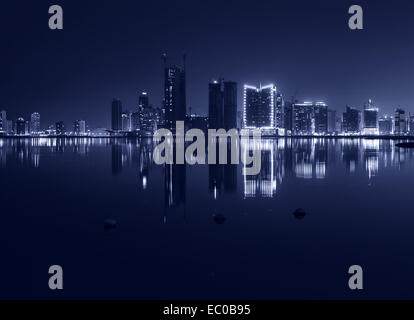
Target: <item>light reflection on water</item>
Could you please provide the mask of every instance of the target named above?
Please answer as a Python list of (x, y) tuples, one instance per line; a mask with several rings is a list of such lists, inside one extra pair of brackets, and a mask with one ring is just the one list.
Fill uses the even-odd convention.
[[(11, 274), (16, 266), (30, 262), (31, 273), (19, 272), (22, 277), (1, 279), (0, 297), (52, 297), (40, 274), (57, 261), (63, 264), (66, 274), (74, 274), (64, 292), (64, 298), (112, 297), (139, 298), (359, 298), (350, 294), (347, 284), (347, 267), (358, 262), (367, 268), (368, 279), (364, 293), (366, 298), (413, 298), (414, 239), (411, 201), (414, 166), (414, 150), (398, 148), (393, 140), (347, 139), (262, 139), (261, 172), (256, 176), (241, 176), (241, 165), (179, 165), (157, 166), (152, 159), (154, 145), (150, 139), (30, 139), (0, 139), (0, 195), (4, 198), (3, 231), (0, 235), (7, 263), (0, 266), (0, 274)], [(117, 221), (119, 228), (110, 233), (105, 232), (103, 225), (106, 219)], [(32, 283), (32, 292), (19, 290), (27, 283)], [(394, 278), (384, 278), (392, 264)]]
[[(380, 174), (381, 169), (392, 167), (399, 169), (404, 163), (413, 159), (414, 149), (400, 148), (394, 145), (400, 141), (375, 139), (325, 139), (321, 138), (305, 139), (281, 138), (277, 139), (261, 139), (261, 172), (256, 176), (244, 176), (243, 181), (244, 197), (273, 197), (285, 178), (293, 176), (300, 179), (325, 179), (330, 166), (338, 164), (344, 165), (350, 175), (362, 170), (369, 179)], [(41, 164), (42, 158), (48, 154), (71, 153), (87, 156), (93, 147), (102, 147), (111, 148), (112, 173), (117, 176), (126, 166), (138, 166), (144, 188), (150, 180), (150, 171), (155, 165), (152, 160), (154, 145), (151, 139), (141, 139), (79, 138), (23, 138), (21, 139), (0, 139), (0, 166), (6, 169), (8, 161), (18, 160), (21, 165), (28, 165), (37, 169)], [(236, 190), (238, 170), (237, 165), (208, 165), (211, 192), (217, 195), (219, 189)], [(170, 168), (165, 168), (167, 179), (173, 174)], [(180, 174), (185, 174), (185, 167)], [(173, 184), (167, 183), (167, 187)]]

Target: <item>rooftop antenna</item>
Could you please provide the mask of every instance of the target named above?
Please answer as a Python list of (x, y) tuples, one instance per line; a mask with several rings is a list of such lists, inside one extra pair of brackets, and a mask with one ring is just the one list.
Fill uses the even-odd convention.
[(183, 57), (183, 69), (185, 72), (186, 68), (186, 55), (184, 52)]
[(163, 56), (164, 68), (166, 68), (167, 62), (167, 54), (165, 53), (163, 53), (162, 58)]

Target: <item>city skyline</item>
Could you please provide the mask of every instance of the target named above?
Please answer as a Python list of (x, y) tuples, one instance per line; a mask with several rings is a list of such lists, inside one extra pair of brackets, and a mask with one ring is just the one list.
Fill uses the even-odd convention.
[[(47, 1), (27, 2), (27, 9), (17, 18), (18, 7), (5, 15), (3, 21), (8, 27), (1, 30), (5, 40), (11, 41), (4, 51), (4, 58), (1, 62), (5, 77), (0, 82), (3, 89), (1, 108), (8, 110), (12, 119), (36, 111), (43, 115), (44, 123), (54, 123), (57, 119), (72, 123), (72, 115), (85, 120), (93, 127), (109, 127), (111, 121), (101, 113), (113, 97), (119, 97), (127, 109), (136, 108), (138, 92), (146, 90), (153, 99), (153, 105), (161, 107), (163, 93), (163, 70), (161, 53), (166, 52), (178, 65), (183, 52), (187, 52), (187, 104), (195, 113), (206, 114), (208, 102), (207, 84), (212, 78), (221, 77), (235, 81), (240, 85), (247, 83), (274, 83), (286, 97), (296, 96), (300, 101), (323, 100), (338, 111), (348, 105), (356, 107), (371, 97), (382, 110), (390, 114), (399, 106), (407, 110), (413, 110), (410, 83), (414, 82), (414, 68), (410, 57), (413, 47), (409, 31), (412, 21), (409, 15), (411, 4), (395, 5), (385, 10), (381, 3), (373, 2), (364, 8), (365, 30), (351, 32), (347, 25), (349, 4), (344, 1), (317, 1), (313, 4), (300, 2), (284, 3), (280, 2), (264, 3), (253, 10), (244, 2), (222, 4), (219, 11), (211, 4), (196, 5), (188, 1), (183, 1), (165, 11), (162, 4), (153, 3), (142, 5), (127, 1), (121, 8), (113, 4), (103, 5), (96, 1), (87, 1), (80, 10), (76, 3), (65, 3), (65, 30), (53, 34), (37, 16), (42, 16)], [(22, 20), (31, 24), (30, 30), (18, 22)], [(30, 44), (34, 49), (29, 53), (23, 48)], [(135, 12), (146, 12), (137, 20)], [(14, 30), (12, 40), (6, 30)], [(238, 101), (242, 100), (242, 92), (238, 90)], [(221, 47), (220, 53), (209, 48)], [(217, 24), (208, 23), (212, 17)]]
[[(135, 300), (148, 302), (156, 317), (206, 317), (225, 316), (267, 318), (261, 307), (275, 300), (356, 300), (413, 299), (414, 238), (411, 196), (414, 174), (414, 43), (412, 39), (414, 2), (361, 0), (356, 3), (345, 0), (243, 0), (175, 1), (24, 0), (5, 2), (0, 11), (0, 38), (3, 44), (0, 61), (0, 193), (2, 197), (4, 260), (0, 268), (0, 298), (7, 300)], [(137, 308), (139, 315), (147, 315), (146, 308)]]
[[(396, 135), (404, 136), (414, 134), (414, 114), (400, 107), (394, 109), (394, 115), (381, 113), (379, 109), (370, 98), (363, 105), (362, 109), (345, 105), (345, 112), (338, 112), (323, 101), (312, 102), (308, 101), (301, 102), (293, 97), (290, 102), (273, 84), (255, 86), (244, 84), (243, 89), (242, 112), (238, 104), (238, 83), (233, 81), (226, 81), (222, 78), (210, 81), (208, 85), (209, 96), (207, 116), (192, 113), (191, 105), (187, 110), (186, 95), (186, 55), (183, 56), (183, 67), (168, 66), (166, 54), (163, 54), (164, 66), (164, 98), (162, 107), (153, 107), (148, 92), (142, 91), (139, 95), (137, 108), (130, 110), (123, 108), (122, 101), (118, 98), (113, 98), (111, 105), (111, 124), (109, 128), (102, 127), (92, 128), (83, 120), (76, 119), (72, 123), (71, 130), (66, 127), (65, 122), (60, 120), (42, 129), (39, 112), (30, 113), (30, 120), (26, 120), (21, 115), (15, 120), (7, 118), (7, 110), (0, 110), (0, 133), (10, 135), (83, 135), (88, 134), (107, 135), (115, 133), (128, 132), (149, 136), (153, 135), (158, 128), (174, 129), (176, 121), (187, 121), (190, 127), (205, 130), (206, 128), (215, 129), (224, 128), (228, 130), (232, 128), (245, 128), (249, 129), (260, 128), (265, 135), (286, 136), (321, 135), (344, 135), (355, 134), (368, 136), (373, 135)], [(206, 119), (200, 123), (195, 117)]]

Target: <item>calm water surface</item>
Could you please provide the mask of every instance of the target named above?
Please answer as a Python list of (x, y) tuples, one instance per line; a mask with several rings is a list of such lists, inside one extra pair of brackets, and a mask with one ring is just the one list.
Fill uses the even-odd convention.
[[(279, 299), (314, 298), (414, 298), (414, 150), (395, 147), (395, 141), (360, 139), (278, 139), (262, 140), (262, 170), (258, 176), (244, 178), (238, 165), (157, 166), (152, 160), (152, 140), (100, 139), (63, 139), (0, 139), (0, 191), (2, 226), (0, 236), (2, 251), (0, 270), (0, 298), (136, 298), (143, 299), (218, 298)], [(54, 264), (62, 265), (64, 275), (64, 291), (55, 292), (48, 289), (48, 267)], [(364, 290), (356, 292), (348, 289), (348, 267), (355, 263), (364, 268)], [(118, 226), (110, 230), (103, 228), (108, 219), (116, 220)], [(306, 215), (293, 213), (301, 207)]]

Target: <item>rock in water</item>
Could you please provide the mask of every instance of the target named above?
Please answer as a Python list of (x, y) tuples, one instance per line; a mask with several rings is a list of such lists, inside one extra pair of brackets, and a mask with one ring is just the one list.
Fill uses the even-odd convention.
[(293, 213), (293, 215), (296, 216), (294, 217), (298, 219), (302, 219), (306, 216), (306, 212), (301, 208), (296, 209)]
[(218, 224), (223, 224), (227, 219), (224, 215), (220, 214), (214, 214), (213, 216), (213, 220)]
[(112, 230), (116, 228), (117, 226), (117, 221), (113, 219), (106, 219), (104, 222), (104, 229), (107, 230)]

